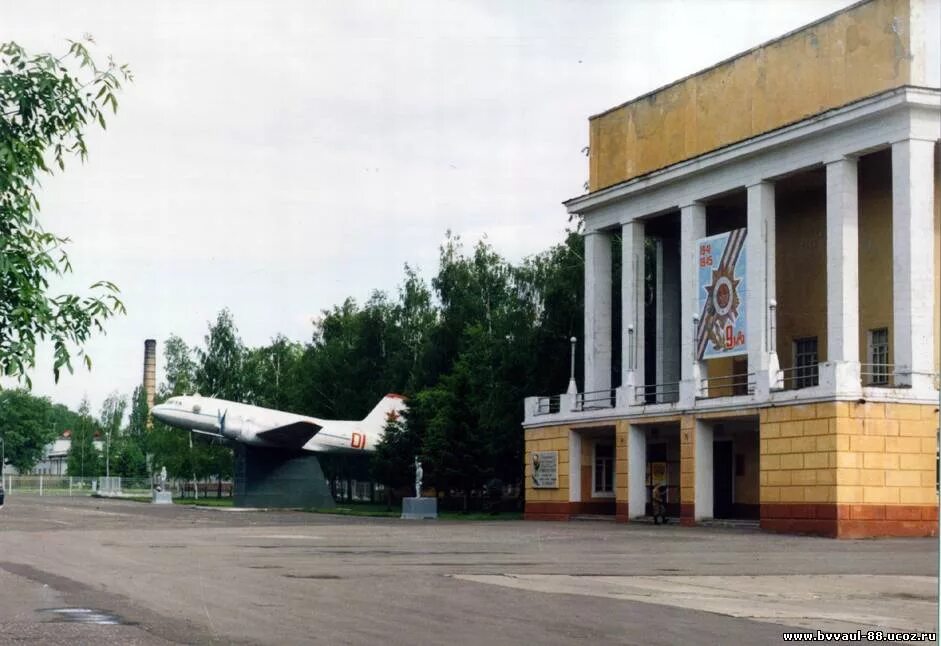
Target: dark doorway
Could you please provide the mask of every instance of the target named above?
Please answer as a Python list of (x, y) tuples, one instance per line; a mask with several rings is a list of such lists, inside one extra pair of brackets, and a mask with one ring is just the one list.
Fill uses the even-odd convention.
[(730, 518), (734, 517), (733, 496), (733, 468), (734, 454), (732, 441), (714, 441), (713, 446), (713, 480), (714, 502), (713, 514), (715, 518)]

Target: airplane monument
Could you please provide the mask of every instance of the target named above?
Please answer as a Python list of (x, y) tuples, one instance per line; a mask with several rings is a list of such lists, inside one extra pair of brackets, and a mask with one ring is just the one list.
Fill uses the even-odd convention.
[(333, 507), (335, 503), (327, 486), (317, 457), (317, 453), (371, 453), (381, 439), (388, 421), (397, 417), (406, 407), (404, 397), (390, 393), (385, 396), (363, 420), (353, 421), (327, 420), (197, 395), (173, 397), (151, 409), (153, 417), (170, 426), (210, 436), (235, 444), (235, 481), (234, 502), (237, 507)]

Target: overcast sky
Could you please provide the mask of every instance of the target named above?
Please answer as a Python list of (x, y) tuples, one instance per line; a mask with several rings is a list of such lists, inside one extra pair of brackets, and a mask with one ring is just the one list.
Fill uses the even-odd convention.
[(137, 79), (119, 96), (120, 109), (105, 132), (89, 135), (90, 159), (42, 182), (40, 220), (46, 228), (73, 239), (69, 247), (74, 273), (62, 288), (81, 290), (100, 278), (118, 283), (129, 312), (87, 346), (95, 367), (52, 381), (50, 348), (42, 348), (33, 376), (33, 391), (75, 408), (86, 393), (95, 411), (111, 390), (129, 394), (141, 381), (144, 338), (158, 339), (158, 379), (162, 379), (161, 343), (172, 333), (199, 344), (219, 309), (230, 307), (245, 343), (260, 346), (280, 332), (297, 341), (310, 340), (312, 317), (350, 295), (362, 301), (375, 288), (394, 292), (406, 261), (428, 277), (435, 272), (438, 246), (449, 228), (471, 244), (485, 234), (500, 253), (515, 261), (559, 242), (568, 223), (561, 201), (582, 193), (587, 174), (588, 117), (850, 4), (850, 0), (770, 0), (431, 2), (222, 2), (4, 2), (0, 7), (1, 40), (14, 40), (32, 51), (65, 52), (65, 39), (93, 34), (96, 54), (130, 64)]

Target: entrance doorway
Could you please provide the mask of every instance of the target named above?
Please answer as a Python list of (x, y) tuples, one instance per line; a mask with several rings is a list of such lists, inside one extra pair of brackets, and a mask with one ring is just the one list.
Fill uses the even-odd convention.
[(733, 443), (730, 439), (713, 442), (713, 482), (714, 500), (713, 505), (714, 517), (722, 519), (733, 517), (733, 500), (734, 496), (733, 473)]
[(640, 518), (651, 515), (652, 509), (652, 491), (655, 486), (663, 484), (666, 488), (665, 493), (666, 513), (668, 517), (678, 517), (680, 509), (680, 431), (678, 422), (652, 426), (632, 425), (629, 430), (628, 443), (628, 491), (629, 513), (632, 518)]
[(730, 420), (712, 424), (712, 488), (713, 518), (724, 519), (756, 520), (760, 517), (759, 506), (759, 476), (760, 472), (758, 424), (757, 420)]

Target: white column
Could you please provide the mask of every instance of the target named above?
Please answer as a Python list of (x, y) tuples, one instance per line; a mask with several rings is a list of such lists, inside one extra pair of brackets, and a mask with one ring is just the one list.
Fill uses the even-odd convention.
[(681, 369), (680, 400), (683, 406), (688, 408), (694, 406), (696, 397), (701, 392), (701, 381), (705, 376), (705, 363), (698, 360), (695, 341), (696, 325), (694, 321), (700, 317), (698, 285), (698, 248), (697, 241), (706, 235), (706, 207), (699, 202), (681, 208), (681, 238), (680, 242), (681, 272)]
[(569, 502), (581, 502), (581, 460), (582, 438), (578, 431), (569, 429)]
[(934, 141), (909, 139), (892, 144), (892, 207), (893, 254), (894, 362), (897, 370), (910, 373), (896, 376), (896, 384), (907, 384), (922, 391), (930, 389), (934, 381), (929, 375), (934, 372), (934, 344), (933, 315), (935, 259), (933, 222), (934, 218)]
[(642, 427), (631, 425), (628, 431), (628, 512), (630, 519), (645, 516), (646, 504), (646, 434)]
[(827, 361), (820, 381), (834, 388), (836, 393), (847, 394), (857, 393), (860, 388), (859, 345), (858, 212), (857, 159), (840, 157), (826, 162), (827, 336)]
[(622, 226), (622, 384), (627, 393), (627, 399), (631, 404), (635, 403), (634, 386), (644, 385), (644, 226), (642, 221), (633, 221)]
[(695, 477), (694, 502), (694, 518), (697, 522), (702, 519), (712, 518), (714, 514), (713, 457), (713, 446), (714, 434), (712, 426), (697, 419), (695, 430), (695, 457), (694, 461)]
[(748, 354), (748, 372), (756, 374), (756, 393), (759, 397), (768, 394), (775, 376), (769, 374), (769, 369), (777, 367), (776, 357), (772, 362), (769, 340), (769, 305), (774, 291), (768, 287), (773, 284), (775, 255), (773, 231), (775, 226), (775, 193), (773, 183), (762, 181), (747, 187), (746, 285), (746, 308), (747, 318), (746, 327)]
[(585, 234), (585, 301), (584, 392), (608, 389), (611, 385), (612, 336), (612, 271), (611, 236), (603, 231), (592, 231)]

